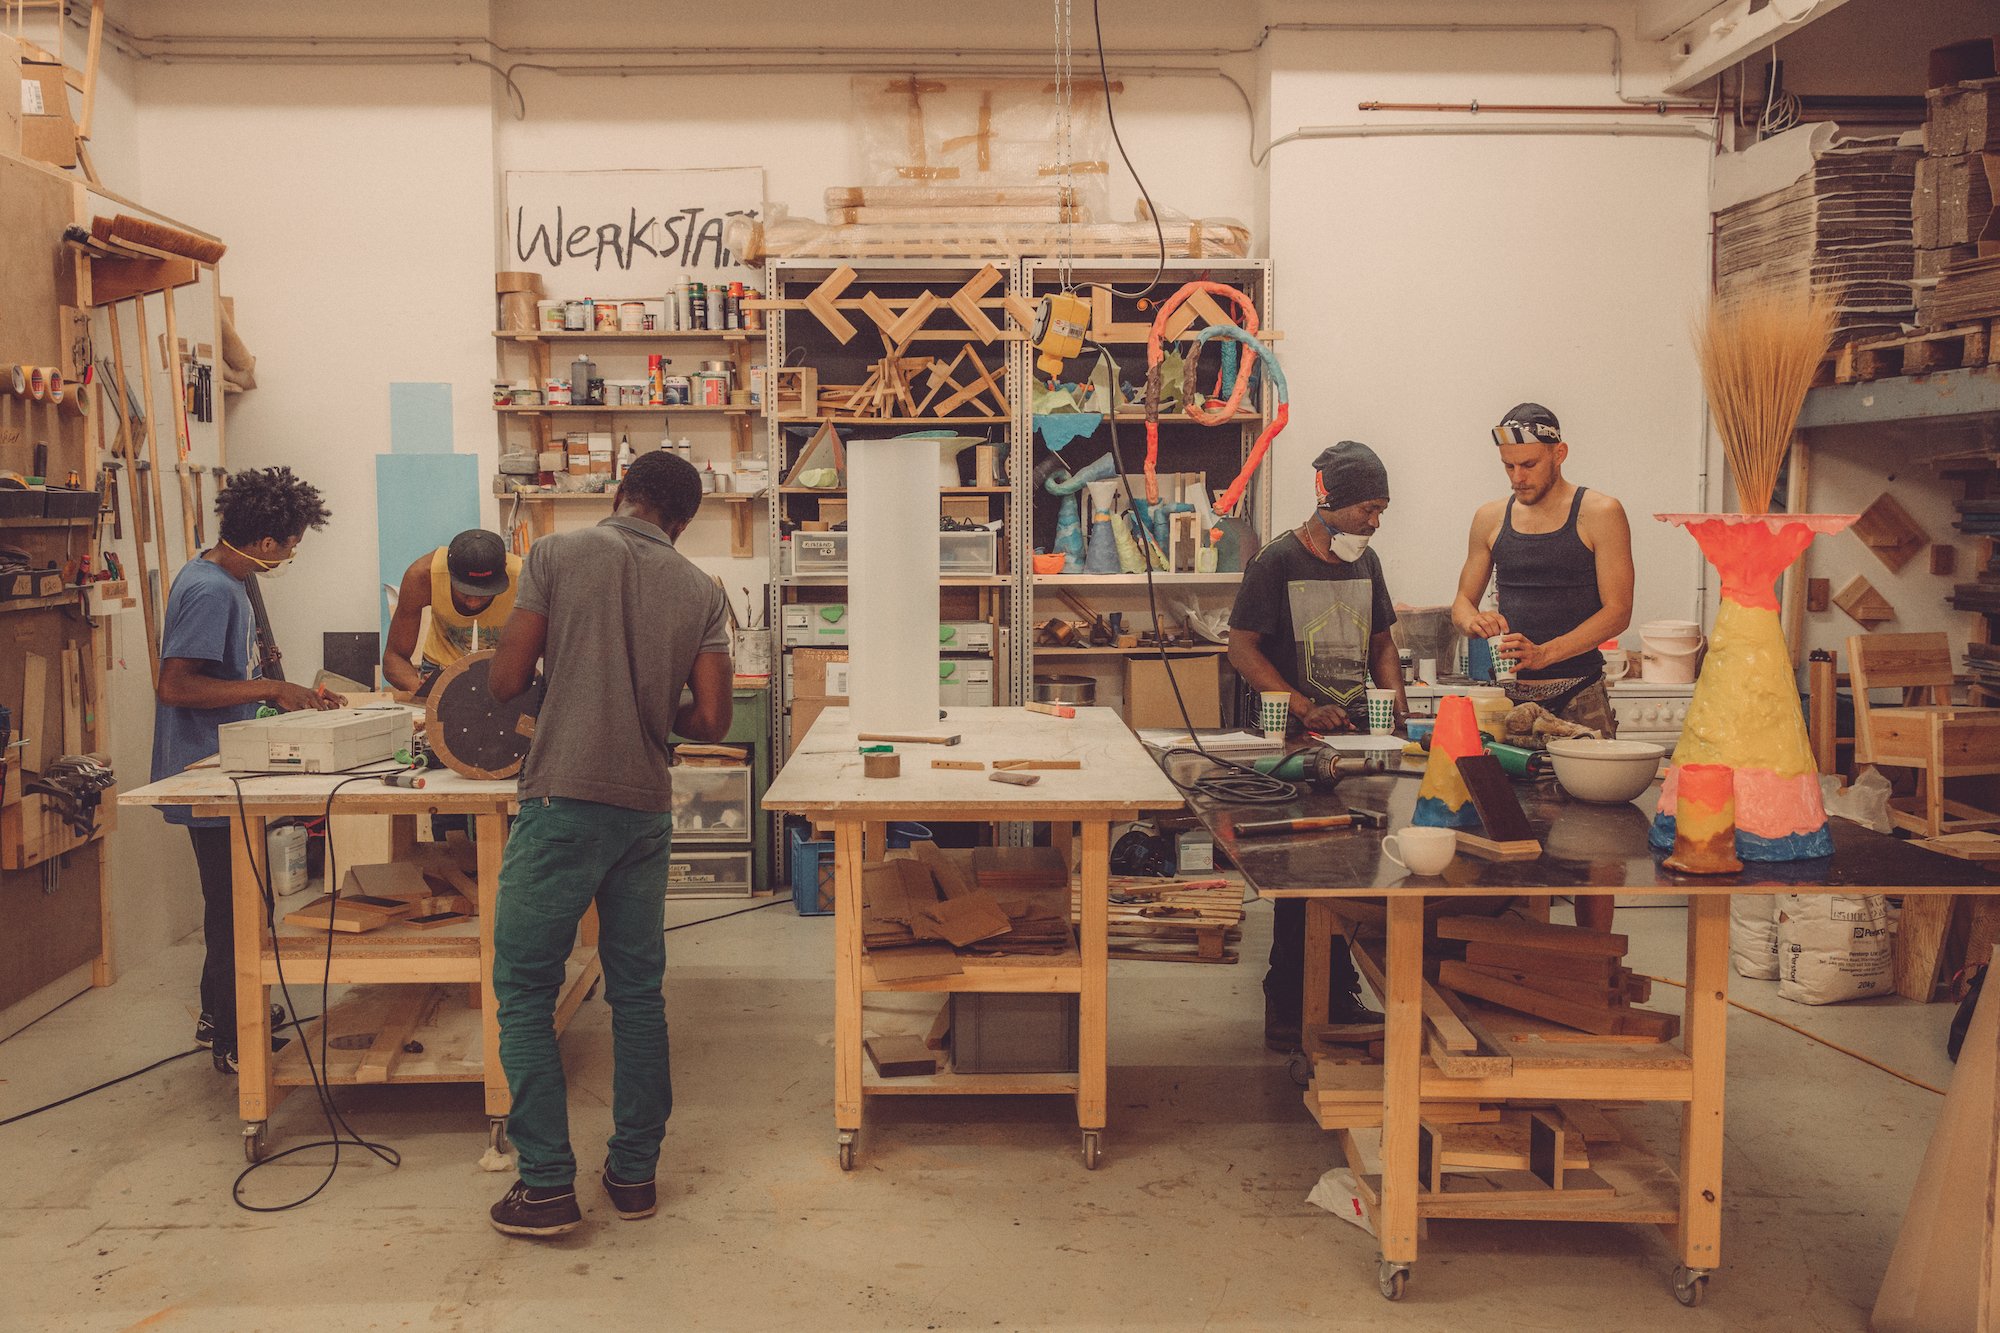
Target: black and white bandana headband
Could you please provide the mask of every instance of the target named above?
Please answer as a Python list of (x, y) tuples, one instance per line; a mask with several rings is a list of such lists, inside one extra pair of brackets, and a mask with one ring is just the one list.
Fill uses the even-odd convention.
[(1495, 445), (1526, 444), (1532, 443), (1553, 444), (1561, 443), (1561, 434), (1557, 425), (1544, 421), (1531, 421), (1509, 418), (1492, 430)]

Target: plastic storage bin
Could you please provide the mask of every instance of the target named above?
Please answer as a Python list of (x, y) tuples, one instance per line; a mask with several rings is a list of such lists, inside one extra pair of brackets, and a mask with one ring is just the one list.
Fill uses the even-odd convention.
[(696, 842), (746, 842), (753, 837), (752, 777), (750, 767), (714, 767), (678, 765), (672, 769), (672, 825), (674, 845)]
[(951, 1039), (953, 1072), (961, 1074), (1072, 1073), (1078, 1071), (1078, 996), (1071, 994), (960, 993), (951, 996)]
[(750, 850), (674, 853), (670, 859), (666, 892), (669, 898), (731, 897), (748, 896), (753, 892), (754, 869), (753, 854)]
[(939, 702), (942, 707), (992, 707), (994, 700), (991, 659), (979, 658), (942, 658), (939, 663)]
[[(802, 916), (830, 916), (834, 910), (834, 844), (830, 841), (811, 841), (808, 821), (794, 817), (787, 820), (788, 865), (796, 913)], [(913, 841), (928, 841), (932, 836), (930, 828), (916, 823), (902, 822), (889, 825), (887, 843), (891, 849), (907, 848)]]

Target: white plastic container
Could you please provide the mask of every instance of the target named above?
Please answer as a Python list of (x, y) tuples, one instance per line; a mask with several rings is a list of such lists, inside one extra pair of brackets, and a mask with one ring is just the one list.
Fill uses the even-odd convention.
[(1681, 620), (1661, 620), (1646, 623), (1640, 627), (1642, 651), (1642, 679), (1648, 683), (1685, 684), (1695, 681), (1701, 654), (1706, 644), (1698, 623)]
[(268, 864), (271, 891), (274, 896), (285, 896), (305, 890), (308, 883), (307, 852), (307, 834), (301, 825), (289, 824), (270, 829), (267, 834)]

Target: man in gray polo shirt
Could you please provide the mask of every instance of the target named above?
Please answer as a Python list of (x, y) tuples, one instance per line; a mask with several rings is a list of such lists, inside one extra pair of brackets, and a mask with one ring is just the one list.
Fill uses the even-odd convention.
[(546, 537), (532, 547), (490, 676), (493, 693), (504, 702), (529, 688), (538, 659), (545, 665), (545, 694), (520, 782), (521, 811), (508, 838), (500, 875), (493, 974), (503, 1066), (512, 1096), (508, 1133), (518, 1153), (520, 1179), (489, 1212), (494, 1228), (509, 1235), (555, 1236), (580, 1226), (564, 1074), (554, 1032), (554, 1009), (581, 916), (596, 903), (605, 999), (613, 1009), (613, 1132), (601, 1181), (616, 1211), (628, 1220), (650, 1215), (656, 1208), (655, 1172), (672, 1099), (663, 994), (663, 912), (670, 842), (669, 736), (716, 742), (730, 730), (733, 676), (724, 593), (673, 546), (701, 504), (700, 476), (688, 462), (656, 451), (634, 461), (614, 495), (614, 513), (593, 528)]

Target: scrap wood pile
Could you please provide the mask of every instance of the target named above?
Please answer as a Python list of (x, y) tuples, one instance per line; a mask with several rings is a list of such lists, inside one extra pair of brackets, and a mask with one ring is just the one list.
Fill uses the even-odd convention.
[[(1241, 887), (1219, 877), (1199, 879), (1164, 879), (1115, 875), (1110, 880), (1109, 958), (1137, 961), (1235, 963), (1242, 932), (1243, 896)], [(1081, 884), (1071, 881), (1071, 923), (1081, 922)]]
[(1074, 948), (1065, 899), (1067, 877), (1058, 854), (1047, 848), (981, 848), (971, 851), (943, 850), (928, 842), (913, 843), (908, 854), (863, 867), (863, 944), (879, 980), (911, 980), (960, 974), (960, 955), (1059, 955)]
[[(972, 259), (1067, 253), (1077, 258), (1144, 258), (1155, 257), (1163, 234), (1169, 258), (1243, 258), (1249, 253), (1249, 229), (1234, 221), (1163, 213), (1158, 230), (1141, 203), (1139, 216), (1129, 223), (1085, 220), (1081, 206), (1059, 204), (1061, 187), (970, 187), (947, 193), (938, 186), (835, 187), (827, 192), (826, 223), (791, 215), (781, 206), (773, 206), (767, 218), (733, 217), (726, 223), (725, 244), (741, 263), (789, 258)], [(1008, 202), (1017, 197), (1047, 200), (1025, 205)]]

